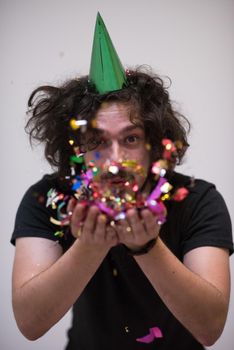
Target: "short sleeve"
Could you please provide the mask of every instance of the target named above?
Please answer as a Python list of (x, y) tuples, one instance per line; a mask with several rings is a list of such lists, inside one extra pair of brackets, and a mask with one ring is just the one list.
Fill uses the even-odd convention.
[(186, 204), (186, 208), (182, 236), (182, 245), (183, 255), (192, 249), (204, 246), (211, 246), (229, 249), (230, 255), (233, 253), (233, 247), (232, 228), (230, 216), (225, 202), (222, 196), (216, 189), (214, 185), (209, 185), (204, 181), (200, 180), (191, 193)]
[(50, 207), (46, 207), (47, 194), (51, 187), (52, 187), (53, 183), (45, 178), (44, 178), (34, 185), (29, 188), (25, 194), (18, 208), (15, 220), (14, 230), (11, 239), (11, 243), (15, 244), (16, 239), (22, 237), (39, 237), (57, 241), (62, 245), (63, 249), (66, 249), (68, 244), (71, 238), (69, 239), (66, 237), (60, 237), (54, 234), (62, 228), (54, 224), (49, 219), (56, 216), (56, 212)]

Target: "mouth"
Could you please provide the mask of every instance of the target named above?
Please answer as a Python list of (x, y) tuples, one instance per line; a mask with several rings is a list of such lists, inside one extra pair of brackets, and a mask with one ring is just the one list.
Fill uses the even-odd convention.
[(116, 177), (108, 180), (107, 181), (110, 185), (119, 186), (123, 186), (128, 182), (127, 179), (119, 178), (120, 177)]
[(123, 190), (123, 189), (127, 189), (130, 185), (136, 182), (134, 174), (126, 171), (120, 168), (116, 174), (112, 172), (108, 171), (103, 172), (100, 177), (100, 181), (101, 181), (103, 186), (105, 187), (105, 186), (117, 188)]

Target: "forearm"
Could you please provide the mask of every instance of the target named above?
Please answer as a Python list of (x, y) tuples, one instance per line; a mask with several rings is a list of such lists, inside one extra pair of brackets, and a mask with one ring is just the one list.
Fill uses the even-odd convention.
[(150, 281), (154, 288), (168, 308), (181, 323), (193, 334), (196, 339), (205, 345), (211, 345), (219, 336), (222, 331), (226, 318), (227, 308), (227, 304), (223, 295), (217, 288), (190, 270), (173, 255), (159, 238), (154, 248), (147, 254), (135, 258), (141, 268)]
[(57, 322), (61, 319), (79, 297), (86, 286), (98, 268), (105, 256), (107, 252), (106, 248), (100, 249), (85, 249), (77, 239), (69, 250), (63, 255), (52, 265), (44, 271), (33, 277), (21, 286), (13, 289), (13, 304), (15, 316), (19, 327), (22, 333), (28, 338), (32, 340), (36, 339), (41, 336), (53, 326)]

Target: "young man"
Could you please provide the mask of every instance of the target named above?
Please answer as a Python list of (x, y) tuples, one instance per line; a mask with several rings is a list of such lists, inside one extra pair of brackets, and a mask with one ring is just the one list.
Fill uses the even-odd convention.
[[(213, 185), (201, 180), (195, 180), (192, 187), (190, 178), (175, 172), (172, 165), (166, 176), (174, 189), (183, 186), (189, 188), (189, 195), (182, 202), (167, 201), (166, 221), (163, 225), (148, 207), (126, 209), (125, 214), (121, 220), (111, 221), (97, 205), (88, 206), (87, 202), (70, 200), (67, 209), (70, 216), (68, 232), (62, 236), (54, 236), (57, 229), (56, 222), (50, 219), (54, 214), (54, 210), (44, 204), (47, 193), (52, 188), (70, 198), (71, 192), (71, 179), (82, 172), (82, 164), (73, 162), (71, 175), (71, 157), (75, 149), (82, 151), (86, 168), (92, 163), (100, 169), (99, 178), (100, 188), (110, 188), (113, 193), (124, 194), (126, 181), (137, 186), (139, 193), (150, 194), (156, 182), (151, 173), (151, 164), (162, 157), (162, 139), (180, 141), (183, 146), (178, 149), (176, 161), (181, 161), (188, 145), (185, 125), (188, 121), (172, 109), (168, 94), (160, 77), (139, 70), (124, 73), (117, 56), (110, 61), (119, 68), (109, 68), (98, 76), (100, 70), (99, 58), (103, 70), (108, 53), (97, 59), (94, 52), (89, 76), (71, 81), (60, 87), (45, 86), (34, 91), (29, 101), (31, 116), (27, 126), (30, 136), (45, 143), (45, 154), (50, 163), (58, 168), (55, 174), (46, 176), (27, 191), (18, 210), (12, 242), (16, 244), (16, 250), (13, 273), (13, 307), (17, 323), (22, 333), (29, 339), (34, 340), (41, 336), (63, 317), (73, 305), (73, 320), (66, 349), (145, 349), (201, 349), (214, 343), (221, 335), (227, 315), (230, 289), (229, 264), (229, 255), (233, 250), (230, 219), (224, 201)], [(107, 172), (108, 164), (119, 164), (132, 159), (140, 166), (141, 173), (127, 168), (111, 175)], [(95, 33), (103, 30), (106, 46), (110, 52), (116, 54), (99, 16)], [(85, 121), (86, 128), (75, 127)]]

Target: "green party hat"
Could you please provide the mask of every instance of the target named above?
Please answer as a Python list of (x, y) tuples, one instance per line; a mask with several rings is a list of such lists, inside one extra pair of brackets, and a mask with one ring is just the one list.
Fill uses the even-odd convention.
[(89, 77), (89, 82), (94, 85), (97, 91), (101, 94), (122, 89), (126, 84), (127, 81), (125, 71), (117, 54), (105, 25), (99, 13), (97, 15), (94, 35), (90, 68)]

